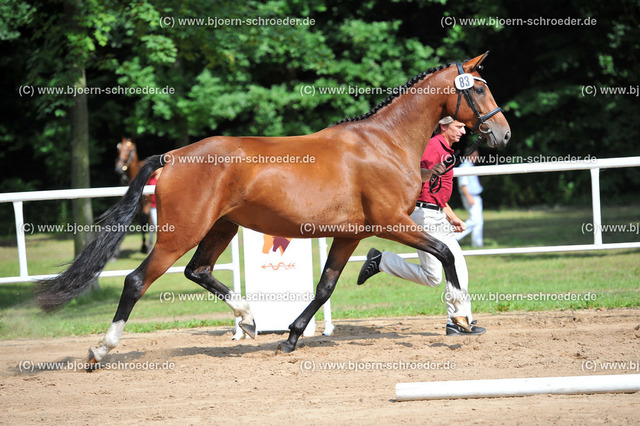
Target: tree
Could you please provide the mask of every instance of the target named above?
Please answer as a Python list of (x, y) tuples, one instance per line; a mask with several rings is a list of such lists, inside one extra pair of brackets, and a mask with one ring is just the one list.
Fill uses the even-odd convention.
[[(631, 0), (596, 1), (587, 4), (574, 0), (559, 5), (555, 2), (517, 3), (500, 0), (457, 2), (441, 0), (348, 1), (272, 0), (239, 2), (194, 0), (186, 3), (174, 0), (146, 1), (34, 1), (6, 0), (1, 4), (0, 35), (4, 55), (0, 59), (0, 76), (14, 86), (65, 87), (80, 82), (83, 67), (87, 87), (137, 89), (145, 88), (170, 89), (156, 93), (92, 94), (85, 96), (90, 119), (88, 144), (92, 186), (116, 185), (116, 176), (112, 173), (115, 145), (123, 135), (135, 138), (143, 157), (214, 135), (288, 135), (315, 132), (345, 117), (363, 114), (387, 96), (382, 90), (395, 87), (429, 67), (491, 51), (484, 73), (499, 104), (505, 108), (515, 137), (501, 155), (574, 155), (602, 157), (637, 154), (634, 142), (640, 135), (637, 98), (631, 95), (583, 96), (580, 89), (586, 85), (636, 88), (639, 69), (637, 41), (639, 37), (637, 5)], [(61, 93), (19, 98), (14, 90), (3, 92), (0, 140), (7, 149), (0, 150), (0, 158), (11, 178), (0, 182), (1, 191), (66, 188), (71, 184), (69, 147), (71, 114), (82, 99)], [(585, 173), (571, 172), (557, 174), (488, 178), (487, 203), (494, 206), (580, 202), (581, 194), (588, 193), (589, 179)], [(595, 18), (597, 25), (460, 25), (443, 28), (442, 17), (464, 18)], [(635, 168), (603, 174), (602, 190), (622, 200), (640, 189), (640, 172)], [(66, 210), (45, 205), (29, 214), (68, 222)], [(253, 24), (254, 19), (310, 18), (300, 25)], [(347, 94), (348, 86), (379, 90), (370, 94)], [(76, 6), (75, 20), (64, 16), (64, 4)], [(343, 88), (346, 93), (320, 94), (318, 88)], [(94, 200), (96, 211), (103, 211), (111, 200)], [(31, 168), (19, 167), (23, 158), (31, 159)], [(304, 88), (315, 87), (315, 96), (303, 92)], [(208, 19), (219, 19), (211, 26)], [(225, 23), (224, 18), (239, 20)]]
[[(70, 63), (69, 75), (73, 86), (79, 93), (74, 97), (69, 109), (71, 149), (71, 188), (90, 188), (89, 159), (89, 123), (86, 88), (85, 63), (86, 53), (82, 51), (80, 47), (71, 47), (69, 55)], [(87, 225), (93, 224), (93, 213), (90, 199), (73, 199), (72, 204), (73, 218), (75, 223), (80, 226), (80, 231), (74, 235), (74, 249), (76, 257), (93, 239), (93, 233), (85, 230)], [(82, 2), (78, 0), (66, 0), (64, 6), (64, 13), (65, 19), (69, 24), (69, 32), (68, 39), (81, 38), (81, 28), (77, 21), (82, 15)]]

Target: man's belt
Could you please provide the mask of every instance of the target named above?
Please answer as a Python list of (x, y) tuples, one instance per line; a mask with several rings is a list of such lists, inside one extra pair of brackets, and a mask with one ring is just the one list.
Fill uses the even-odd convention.
[(440, 211), (441, 209), (442, 208), (437, 205), (420, 201), (417, 201), (416, 204), (417, 207), (421, 208), (425, 208), (433, 210)]

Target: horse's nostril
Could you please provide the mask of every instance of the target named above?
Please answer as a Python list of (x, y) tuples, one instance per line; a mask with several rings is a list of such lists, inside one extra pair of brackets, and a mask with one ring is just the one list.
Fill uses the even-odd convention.
[(504, 136), (504, 139), (505, 143), (509, 141), (510, 137), (511, 136), (509, 131), (507, 131)]

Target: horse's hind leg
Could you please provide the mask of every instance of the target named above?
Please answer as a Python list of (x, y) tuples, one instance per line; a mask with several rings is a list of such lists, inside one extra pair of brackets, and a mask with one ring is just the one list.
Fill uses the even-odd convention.
[(191, 260), (185, 269), (185, 276), (196, 283), (214, 294), (229, 305), (237, 317), (241, 317), (240, 327), (251, 337), (255, 338), (256, 328), (253, 316), (250, 311), (248, 302), (239, 295), (233, 292), (212, 275), (213, 268), (217, 260), (236, 234), (239, 226), (224, 219), (219, 219), (201, 242)]
[(335, 287), (341, 273), (349, 258), (357, 246), (360, 240), (344, 239), (335, 238), (332, 244), (329, 255), (320, 280), (317, 286), (314, 299), (294, 322), (289, 326), (290, 332), (288, 340), (280, 342), (277, 349), (287, 353), (294, 351), (298, 340), (310, 321), (319, 309), (330, 297)]
[(96, 347), (89, 350), (89, 363), (93, 364), (100, 361), (106, 356), (108, 352), (115, 348), (118, 344), (126, 323), (135, 304), (142, 296), (150, 285), (157, 279), (189, 249), (184, 247), (184, 250), (177, 249), (174, 245), (165, 244), (165, 245), (158, 244), (151, 253), (138, 268), (128, 275), (125, 279), (123, 290), (117, 310), (111, 325), (100, 344)]

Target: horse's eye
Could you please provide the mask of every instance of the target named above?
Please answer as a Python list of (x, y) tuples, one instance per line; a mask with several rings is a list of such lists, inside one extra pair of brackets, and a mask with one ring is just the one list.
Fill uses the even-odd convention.
[(480, 95), (484, 94), (484, 87), (479, 87), (475, 89), (475, 90), (478, 95)]

